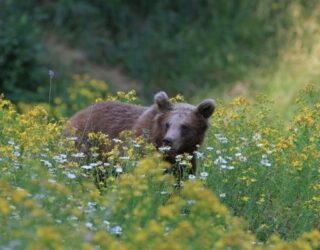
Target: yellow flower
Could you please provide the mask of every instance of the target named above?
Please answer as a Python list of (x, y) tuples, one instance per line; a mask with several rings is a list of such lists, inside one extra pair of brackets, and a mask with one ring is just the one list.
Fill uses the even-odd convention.
[(22, 189), (18, 188), (20, 189), (18, 189), (14, 191), (13, 190), (12, 197), (13, 201), (16, 203), (18, 203), (26, 197), (28, 196), (28, 192), (26, 190)]
[(176, 216), (176, 212), (178, 212), (174, 204), (170, 204), (172, 205), (167, 205), (159, 208), (158, 212), (158, 216), (163, 217), (170, 219), (174, 219)]
[(147, 227), (149, 232), (155, 235), (161, 235), (163, 234), (163, 230), (161, 226), (154, 220), (150, 220), (148, 223)]
[(184, 101), (184, 99), (183, 95), (179, 94), (178, 94), (174, 97), (170, 98), (170, 100), (171, 102), (176, 103)]
[(45, 212), (46, 211), (40, 208), (36, 208), (32, 210), (31, 214), (32, 216), (37, 218), (44, 217), (48, 214)]
[(246, 196), (244, 196), (240, 199), (244, 202), (247, 203), (250, 199), (250, 197)]
[(56, 229), (50, 226), (44, 226), (39, 228), (38, 228), (36, 232), (37, 238), (38, 236), (41, 240), (42, 239), (49, 241), (58, 242), (60, 241), (60, 236)]
[(314, 249), (318, 249), (320, 246), (320, 231), (318, 230), (312, 230), (314, 231), (304, 233), (299, 239), (304, 240), (311, 243), (311, 247)]
[(82, 216), (83, 212), (79, 209), (78, 208), (75, 208), (71, 209), (72, 216), (73, 215), (75, 216), (78, 217)]
[(29, 208), (34, 208), (37, 204), (35, 200), (31, 199), (26, 199), (28, 200), (24, 201), (24, 207)]
[(315, 121), (313, 117), (313, 114), (308, 107), (304, 107), (302, 113), (298, 115), (294, 118), (294, 122), (298, 124), (303, 124), (310, 127), (314, 125), (315, 123)]
[(238, 106), (248, 106), (250, 104), (248, 100), (244, 97), (241, 96), (236, 98), (231, 102), (231, 105)]
[(136, 95), (136, 91), (134, 90), (132, 90), (126, 93), (122, 91), (118, 91), (116, 96), (113, 96), (109, 95), (107, 99), (107, 100), (111, 101), (115, 101), (118, 100), (122, 102), (133, 103), (138, 99)]
[(320, 190), (320, 183), (316, 183), (311, 186), (313, 190)]
[(3, 215), (8, 215), (10, 212), (11, 211), (8, 201), (2, 198), (0, 198), (0, 214)]
[(134, 239), (136, 242), (140, 242), (143, 243), (148, 237), (148, 233), (145, 231), (139, 231), (137, 232), (136, 233)]
[(231, 113), (230, 119), (231, 118), (232, 120), (236, 120), (240, 118), (240, 115), (238, 113), (235, 112)]
[(245, 234), (243, 231), (239, 230), (235, 230), (231, 232), (227, 232), (223, 235), (221, 239), (216, 242), (214, 247), (212, 248), (215, 249), (254, 249), (254, 247), (252, 243), (255, 239), (251, 234)]
[(174, 231), (172, 233), (174, 237), (175, 234), (177, 238), (178, 237), (181, 235), (184, 235), (184, 237), (193, 237), (196, 233), (195, 229), (192, 226), (188, 221), (184, 220), (180, 222), (179, 223)]
[(294, 160), (292, 163), (292, 165), (295, 169), (299, 170), (303, 169), (301, 168), (302, 166), (302, 162), (298, 160)]
[(83, 246), (83, 250), (93, 250), (94, 248), (94, 246), (88, 243), (84, 243)]

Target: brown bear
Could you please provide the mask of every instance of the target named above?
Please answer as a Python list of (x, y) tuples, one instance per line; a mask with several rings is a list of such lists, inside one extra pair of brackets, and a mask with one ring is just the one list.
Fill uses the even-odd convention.
[(186, 103), (173, 104), (169, 99), (166, 93), (162, 91), (154, 95), (154, 105), (148, 107), (144, 107), (116, 102), (110, 101), (98, 103), (90, 106), (85, 109), (78, 112), (69, 120), (70, 127), (75, 128), (79, 144), (84, 142), (85, 144), (88, 132), (102, 132), (107, 135), (112, 139), (117, 138), (122, 131), (127, 130), (133, 130), (138, 135), (146, 135), (150, 143), (152, 143), (158, 148), (162, 146), (168, 146), (169, 150), (166, 155), (165, 159), (173, 164), (175, 161), (175, 155), (186, 153), (193, 155), (191, 162), (192, 166), (190, 173), (195, 175), (196, 169), (196, 161), (194, 152), (203, 141), (208, 125), (208, 119), (213, 113), (215, 109), (215, 101), (211, 99), (204, 100), (197, 107)]

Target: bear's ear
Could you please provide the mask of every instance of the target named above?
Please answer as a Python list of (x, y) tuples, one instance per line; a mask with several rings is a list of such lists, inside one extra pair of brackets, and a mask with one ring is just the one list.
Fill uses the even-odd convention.
[(196, 111), (197, 113), (201, 115), (205, 118), (209, 118), (213, 113), (215, 109), (215, 101), (212, 99), (206, 99), (197, 106)]
[(158, 110), (164, 111), (171, 110), (172, 108), (172, 104), (169, 99), (168, 95), (163, 91), (159, 91), (154, 97), (154, 101), (157, 106), (160, 109)]

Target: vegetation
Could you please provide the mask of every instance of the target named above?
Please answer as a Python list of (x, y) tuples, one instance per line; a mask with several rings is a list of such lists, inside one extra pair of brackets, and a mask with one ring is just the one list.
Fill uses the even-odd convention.
[(13, 1), (4, 1), (4, 9), (1, 5), (0, 12), (0, 66), (1, 70), (0, 79), (0, 91), (6, 93), (7, 97), (16, 102), (21, 101), (27, 102), (32, 100), (33, 102), (41, 101), (40, 95), (44, 93), (36, 93), (37, 91), (42, 92), (38, 89), (41, 82), (44, 78), (44, 66), (41, 62), (41, 58), (43, 51), (40, 41), (40, 32), (39, 27), (36, 23), (38, 17), (33, 11), (30, 13), (24, 11), (25, 4), (9, 4)]
[[(64, 87), (69, 85), (75, 68), (63, 64), (66, 59), (56, 58), (51, 44), (46, 43), (50, 37), (56, 37), (59, 43), (68, 43), (73, 48), (81, 48), (90, 60), (102, 65), (109, 64), (122, 67), (127, 74), (139, 81), (139, 95), (145, 104), (156, 90), (164, 89), (171, 95), (181, 93), (196, 100), (210, 96), (221, 96), (225, 100), (230, 101), (230, 96), (245, 95), (251, 97), (257, 91), (266, 93), (273, 98), (285, 115), (288, 106), (292, 104), (294, 95), (304, 83), (319, 81), (318, 66), (318, 42), (320, 33), (318, 15), (320, 6), (318, 1), (285, 0), (280, 2), (275, 0), (264, 1), (244, 0), (233, 2), (204, 0), (198, 1), (189, 0), (169, 1), (165, 0), (149, 1), (145, 0), (132, 2), (127, 0), (107, 1), (95, 1), (79, 0), (39, 1), (35, 0), (21, 1), (4, 0), (0, 9), (0, 24), (3, 28), (0, 44), (1, 57), (0, 62), (1, 69), (0, 88), (10, 100), (40, 102), (45, 100), (49, 87), (49, 78), (46, 73), (50, 69), (56, 72), (55, 96), (64, 95)], [(21, 91), (29, 90), (30, 95), (21, 95)]]
[[(107, 162), (100, 161), (96, 145), (112, 142), (101, 134), (89, 135), (94, 145), (89, 156), (77, 151), (74, 145), (75, 138), (62, 136), (64, 128), (64, 121), (50, 122), (47, 111), (41, 106), (35, 107), (25, 114), (19, 114), (11, 103), (3, 98), (0, 102), (0, 171), (0, 242), (3, 247), (19, 249), (30, 248), (72, 248), (139, 249), (143, 248), (176, 249), (318, 249), (320, 245), (319, 219), (320, 195), (320, 174), (319, 169), (320, 153), (320, 107), (319, 90), (310, 84), (298, 94), (295, 105), (296, 115), (287, 128), (279, 119), (273, 119), (270, 103), (261, 95), (254, 104), (243, 98), (236, 98), (228, 106), (218, 105), (218, 109), (212, 120), (206, 143), (197, 153), (199, 165), (197, 176), (186, 176), (177, 189), (177, 181), (172, 175), (163, 174), (163, 170), (169, 167), (151, 145), (144, 143), (143, 139), (126, 135), (114, 141), (115, 147), (109, 152), (104, 152), (108, 158)], [(122, 101), (137, 102), (134, 94), (119, 93), (118, 97), (108, 97), (114, 99), (120, 97)], [(97, 171), (106, 173), (106, 186), (97, 177)], [(188, 165), (182, 155), (178, 164), (183, 167)], [(74, 88), (82, 92), (81, 88)]]
[[(320, 249), (320, 128), (319, 51), (320, 26), (318, 15), (320, 8), (318, 1), (286, 0), (255, 1), (167, 0), (147, 1), (115, 0), (111, 1), (63, 0), (51, 1), (41, 0), (2, 0), (0, 6), (0, 94), (0, 141), (0, 249), (45, 249), (49, 248), (124, 249)], [(170, 166), (162, 160), (162, 155), (151, 145), (127, 132), (113, 142), (102, 134), (90, 134), (92, 147), (86, 155), (73, 145), (76, 138), (63, 136), (67, 117), (90, 104), (104, 100), (115, 100), (138, 104), (151, 103), (150, 97), (159, 89), (167, 91), (174, 101), (183, 101), (182, 95), (191, 103), (206, 97), (220, 98), (204, 145), (197, 152), (198, 169), (196, 175), (187, 175), (178, 181), (173, 175), (162, 172)], [(79, 69), (72, 63), (65, 63), (66, 58), (56, 55), (55, 47), (61, 43), (83, 54), (80, 65), (88, 63), (105, 67), (120, 67), (123, 72), (139, 82), (137, 89), (127, 92), (117, 91), (121, 80), (107, 84), (103, 77), (97, 80), (88, 75), (85, 68)], [(178, 156), (176, 167), (189, 168), (188, 155)], [(113, 144), (111, 151), (102, 152), (98, 150), (101, 144)], [(311, 81), (316, 85), (303, 85)], [(68, 52), (65, 48), (60, 54)]]

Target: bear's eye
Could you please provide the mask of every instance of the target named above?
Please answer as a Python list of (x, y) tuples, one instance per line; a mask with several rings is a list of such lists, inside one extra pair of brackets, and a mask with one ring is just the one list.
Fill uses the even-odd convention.
[(167, 130), (170, 126), (171, 125), (167, 122), (165, 125), (165, 127)]
[(181, 130), (184, 131), (188, 130), (190, 127), (189, 125), (183, 124), (181, 126)]

